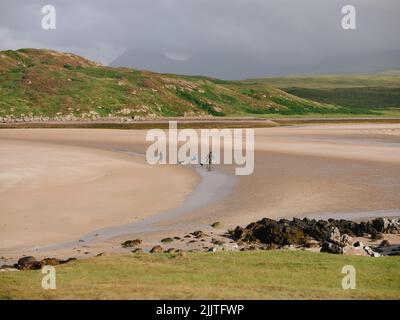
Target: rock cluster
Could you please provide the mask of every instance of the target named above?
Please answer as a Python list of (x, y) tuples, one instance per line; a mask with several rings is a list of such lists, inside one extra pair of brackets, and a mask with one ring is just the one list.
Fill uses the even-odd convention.
[[(266, 218), (252, 223), (244, 228), (239, 226), (230, 232), (231, 239), (243, 243), (255, 243), (282, 246), (297, 246), (309, 248), (319, 246), (321, 246), (321, 251), (325, 252), (345, 254), (354, 251), (352, 236), (373, 236), (378, 234), (389, 233), (400, 233), (400, 221), (398, 218), (394, 219), (378, 218), (371, 221), (357, 223), (352, 221), (331, 219), (327, 220), (302, 219), (294, 218), (291, 220), (282, 219), (277, 221), (269, 218)], [(369, 255), (374, 256), (380, 256), (366, 245), (361, 248)]]
[(34, 257), (32, 256), (27, 256), (19, 259), (17, 263), (12, 266), (6, 265), (1, 266), (0, 269), (5, 270), (35, 270), (40, 269), (44, 266), (47, 265), (51, 265), (53, 266), (70, 262), (76, 260), (76, 258), (69, 258), (66, 260), (62, 260), (54, 258), (45, 258), (39, 261)]

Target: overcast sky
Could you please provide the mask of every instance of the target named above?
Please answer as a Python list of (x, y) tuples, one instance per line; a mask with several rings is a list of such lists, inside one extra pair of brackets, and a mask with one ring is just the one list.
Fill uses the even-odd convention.
[[(283, 66), (289, 66), (285, 73), (295, 72), (304, 66), (305, 70), (311, 65), (320, 63), (336, 55), (338, 60), (359, 54), (400, 51), (399, 33), (400, 29), (400, 0), (204, 0), (57, 0), (38, 1), (32, 0), (0, 0), (0, 50), (31, 47), (38, 48), (48, 48), (75, 53), (96, 61), (109, 64), (126, 51), (156, 52), (173, 61), (190, 61), (191, 57), (201, 52), (209, 57), (213, 54), (222, 55), (242, 56)], [(344, 30), (341, 26), (341, 7), (347, 4), (355, 5), (357, 16), (357, 30)], [(56, 30), (45, 30), (41, 29), (42, 7), (47, 4), (55, 5), (56, 11)], [(235, 58), (230, 65), (223, 68), (235, 68)], [(243, 77), (254, 75), (241, 71)]]

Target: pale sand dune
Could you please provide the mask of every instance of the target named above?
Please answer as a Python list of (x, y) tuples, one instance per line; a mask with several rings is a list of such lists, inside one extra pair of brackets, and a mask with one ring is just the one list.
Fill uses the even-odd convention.
[[(124, 149), (143, 153), (146, 148), (144, 130), (52, 129), (1, 129), (0, 134), (0, 249), (15, 246), (50, 244), (66, 240), (75, 240), (89, 232), (105, 226), (110, 227), (132, 222), (136, 217), (153, 215), (178, 206), (193, 189), (198, 181), (196, 174), (189, 169), (175, 166), (147, 166), (143, 159), (116, 152)], [(253, 175), (237, 178), (230, 194), (217, 202), (157, 223), (170, 231), (126, 235), (94, 245), (97, 251), (105, 251), (112, 246), (118, 247), (121, 240), (139, 236), (149, 245), (156, 244), (165, 235), (171, 236), (199, 229), (205, 230), (212, 221), (221, 220), (228, 227), (247, 223), (263, 217), (279, 218), (323, 213), (368, 212), (400, 209), (400, 137), (395, 134), (400, 128), (397, 124), (337, 124), (292, 127), (280, 127), (255, 130), (256, 138), (255, 170)], [(233, 167), (224, 167), (217, 170), (231, 174)]]

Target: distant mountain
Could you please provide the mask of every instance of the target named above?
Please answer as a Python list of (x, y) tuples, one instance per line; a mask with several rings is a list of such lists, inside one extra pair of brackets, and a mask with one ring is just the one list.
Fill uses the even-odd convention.
[(300, 57), (295, 53), (279, 54), (255, 57), (241, 53), (231, 52), (197, 52), (186, 56), (182, 59), (175, 59), (173, 54), (151, 51), (144, 51), (136, 50), (128, 50), (114, 60), (110, 65), (116, 67), (130, 67), (164, 73), (170, 73), (186, 75), (199, 75), (231, 80), (297, 74), (312, 74), (333, 73), (337, 74), (368, 73), (381, 72), (388, 69), (400, 68), (400, 51), (360, 53), (315, 57)]
[[(114, 67), (130, 67), (162, 73), (169, 73), (185, 75), (196, 75), (227, 79), (239, 79), (244, 78), (243, 75), (250, 74), (258, 76), (266, 75), (260, 72), (260, 65), (262, 62), (254, 58), (238, 53), (214, 52), (215, 53), (200, 52), (193, 54), (182, 55), (176, 54), (135, 50), (130, 50), (125, 52), (114, 60), (110, 65)], [(263, 70), (267, 66), (263, 66)]]

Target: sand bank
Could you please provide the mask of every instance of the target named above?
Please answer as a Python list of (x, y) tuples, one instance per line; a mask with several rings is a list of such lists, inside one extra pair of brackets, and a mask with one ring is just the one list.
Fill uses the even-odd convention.
[[(207, 230), (210, 223), (220, 219), (226, 228), (265, 217), (275, 218), (312, 215), (316, 216), (357, 215), (400, 211), (400, 140), (398, 124), (330, 124), (256, 129), (255, 172), (251, 175), (227, 180), (214, 193), (226, 192), (215, 202), (200, 204), (196, 195), (199, 177), (194, 170), (180, 166), (147, 166), (141, 157), (132, 156), (117, 150), (128, 150), (134, 153), (143, 153), (146, 148), (145, 137), (146, 131), (134, 130), (78, 129), (42, 129), (0, 130), (0, 210), (1, 214), (0, 237), (0, 254), (7, 248), (18, 246), (51, 244), (68, 240), (76, 240), (99, 229), (106, 228), (108, 234), (116, 237), (95, 243), (89, 250), (92, 254), (112, 248), (120, 248), (119, 243), (124, 239), (138, 237), (144, 240), (144, 246), (156, 245), (163, 236), (181, 235), (198, 229)], [(214, 169), (219, 173), (231, 175), (233, 171), (229, 165)], [(144, 217), (148, 217), (139, 224), (131, 224)], [(137, 229), (142, 224), (149, 232)], [(63, 254), (72, 254), (64, 247)], [(114, 232), (124, 229), (123, 234)]]

